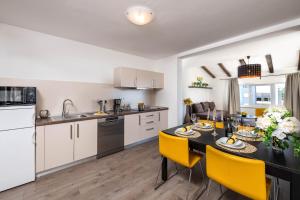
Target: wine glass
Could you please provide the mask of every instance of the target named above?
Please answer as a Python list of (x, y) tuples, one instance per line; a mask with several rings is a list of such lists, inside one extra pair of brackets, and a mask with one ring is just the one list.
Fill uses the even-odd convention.
[(234, 119), (232, 123), (232, 125), (234, 128), (234, 132), (237, 132), (238, 130), (239, 124), (239, 120), (238, 119)]
[(194, 125), (196, 123), (197, 117), (195, 113), (192, 113), (191, 115), (191, 119)]

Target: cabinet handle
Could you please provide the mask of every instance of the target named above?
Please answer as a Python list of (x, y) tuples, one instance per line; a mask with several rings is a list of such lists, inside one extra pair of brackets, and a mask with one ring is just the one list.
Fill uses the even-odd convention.
[(73, 130), (73, 126), (71, 124), (70, 126), (70, 137), (71, 141), (73, 138), (72, 134)]
[(139, 125), (141, 125), (141, 116), (139, 114)]
[(146, 131), (150, 131), (155, 129), (153, 128), (148, 128), (150, 129), (146, 129)]
[(159, 122), (161, 118), (160, 113), (159, 111)]
[(145, 116), (147, 117), (153, 117), (153, 114), (149, 115)]
[(77, 138), (79, 138), (79, 124), (77, 124)]
[(137, 78), (135, 78), (134, 81), (134, 85), (136, 88), (137, 84)]
[(151, 124), (155, 122), (153, 121), (148, 121), (150, 122), (146, 122), (146, 124)]

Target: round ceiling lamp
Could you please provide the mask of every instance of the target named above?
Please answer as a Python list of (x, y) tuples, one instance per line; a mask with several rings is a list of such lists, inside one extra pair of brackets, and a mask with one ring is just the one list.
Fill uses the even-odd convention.
[(126, 12), (126, 17), (127, 15), (128, 20), (137, 25), (144, 25), (150, 23), (153, 19), (154, 15), (152, 10), (149, 8), (142, 6), (132, 6), (134, 7), (129, 7)]

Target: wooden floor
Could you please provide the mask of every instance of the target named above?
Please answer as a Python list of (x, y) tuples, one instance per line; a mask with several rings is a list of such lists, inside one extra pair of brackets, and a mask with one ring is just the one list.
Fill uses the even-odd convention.
[[(198, 164), (193, 172), (192, 183), (188, 184), (188, 177), (187, 173), (181, 173), (168, 181), (156, 191), (154, 189), (155, 180), (160, 164), (160, 157), (158, 151), (157, 141), (153, 141), (115, 154), (98, 160), (95, 160), (73, 167), (39, 178), (36, 182), (28, 184), (0, 193), (0, 199), (15, 200), (56, 200), (60, 199), (67, 200), (137, 200), (141, 199), (150, 200), (177, 200), (186, 199), (187, 191), (190, 191), (189, 199), (193, 199), (199, 189), (203, 188), (204, 186)], [(208, 196), (204, 194), (201, 199), (217, 199), (221, 193), (218, 184), (212, 184), (212, 188)], [(246, 199), (232, 192), (227, 192), (223, 199), (231, 200)], [(174, 165), (169, 164), (170, 172), (174, 171)], [(288, 199), (285, 196), (280, 199)], [(285, 194), (288, 192), (280, 192)]]

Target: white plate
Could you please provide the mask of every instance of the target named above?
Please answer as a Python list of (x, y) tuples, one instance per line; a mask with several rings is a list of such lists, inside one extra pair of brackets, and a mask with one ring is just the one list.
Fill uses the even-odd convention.
[(193, 130), (190, 130), (185, 132), (181, 130), (181, 128), (177, 129), (176, 128), (175, 133), (178, 134), (186, 136), (193, 135), (195, 134)]
[(223, 137), (219, 139), (215, 142), (218, 144), (229, 148), (236, 149), (242, 149), (246, 147), (245, 143), (240, 140), (238, 140), (233, 144), (228, 144), (226, 143), (228, 139), (227, 137)]
[(212, 125), (207, 123), (206, 122), (203, 126), (202, 123), (198, 123), (197, 125), (196, 123), (196, 127), (198, 127), (204, 129), (211, 129), (212, 127)]
[(240, 136), (252, 138), (256, 138), (261, 137), (256, 133), (253, 134), (252, 131), (249, 131), (241, 130), (235, 133)]

